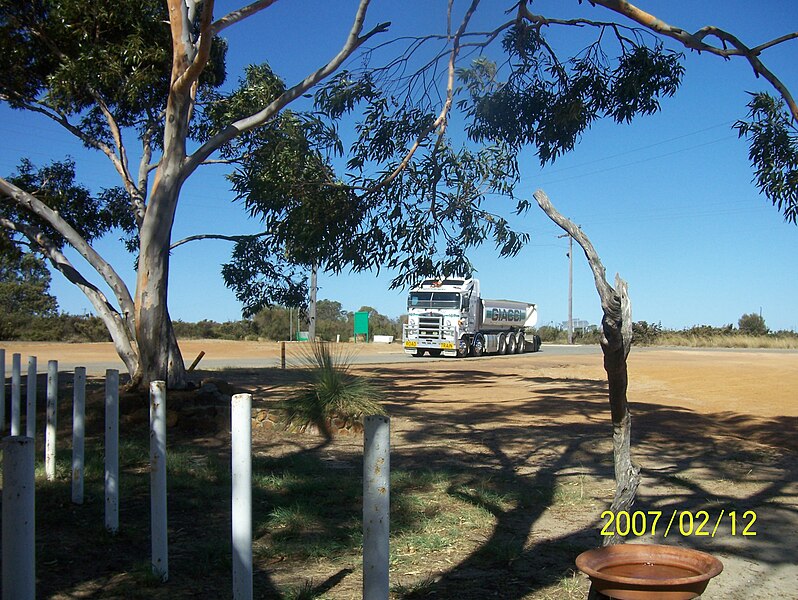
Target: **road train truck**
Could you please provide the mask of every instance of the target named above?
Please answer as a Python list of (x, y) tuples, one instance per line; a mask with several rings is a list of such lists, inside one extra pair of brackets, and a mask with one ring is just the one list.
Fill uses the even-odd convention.
[(438, 279), (426, 279), (410, 290), (408, 298), (408, 322), (403, 327), (403, 346), (406, 353), (419, 357), (423, 355), (461, 357), (488, 354), (510, 354), (540, 350), (540, 338), (527, 330), (537, 323), (537, 305), (524, 302), (486, 299), (481, 294), (479, 281), (475, 279), (450, 277)]

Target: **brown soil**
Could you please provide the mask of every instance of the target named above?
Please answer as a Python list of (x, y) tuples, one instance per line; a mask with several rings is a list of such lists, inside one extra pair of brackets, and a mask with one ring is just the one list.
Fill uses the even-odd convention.
[[(611, 433), (601, 355), (556, 356), (545, 353), (476, 360), (431, 360), (357, 367), (385, 385), (385, 404), (392, 418), (392, 465), (431, 468), (462, 465), (514, 482), (519, 492), (533, 494), (555, 480), (558, 497), (538, 510), (527, 507), (495, 512), (496, 527), (488, 539), (473, 539), (455, 551), (418, 556), (414, 567), (391, 572), (393, 583), (425, 582), (422, 598), (584, 598), (587, 579), (577, 573), (567, 582), (559, 565), (575, 559), (575, 549), (600, 544), (601, 514), (609, 505), (613, 490)], [(798, 525), (798, 352), (633, 349), (629, 363), (635, 459), (642, 465), (643, 480), (635, 510), (663, 512), (654, 536), (640, 536), (641, 542), (661, 541), (707, 550), (723, 561), (726, 570), (711, 583), (703, 598), (741, 599), (790, 597), (798, 588), (798, 567), (795, 563)], [(332, 582), (325, 598), (359, 598), (360, 566), (320, 560), (312, 573), (295, 573), (275, 563), (268, 577), (281, 584), (308, 580)], [(269, 407), (292, 383), (291, 373), (272, 369), (227, 369), (215, 375), (254, 395), (256, 407)], [(278, 344), (192, 341), (181, 344), (188, 363), (201, 349), (234, 365), (239, 358), (279, 357)], [(98, 362), (109, 356), (109, 345), (5, 344), (8, 376), (12, 351), (39, 355), (41, 372), (47, 358), (70, 355)], [(721, 517), (715, 536), (662, 534), (673, 511), (707, 511), (712, 527), (723, 511), (737, 510), (738, 522), (733, 536), (729, 517)], [(255, 427), (255, 451), (267, 454), (318, 442)], [(512, 532), (506, 567), (485, 569), (484, 553), (500, 538), (504, 544)], [(340, 436), (324, 450), (330, 458), (359, 452), (363, 440)], [(741, 536), (740, 514), (755, 510), (754, 536)], [(402, 352), (395, 346), (369, 345), (369, 351)], [(224, 436), (215, 436), (213, 443), (224, 443)]]

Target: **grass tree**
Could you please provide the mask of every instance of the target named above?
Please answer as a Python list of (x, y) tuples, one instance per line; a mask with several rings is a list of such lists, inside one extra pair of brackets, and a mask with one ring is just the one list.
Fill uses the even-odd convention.
[(331, 344), (324, 342), (311, 342), (308, 350), (300, 356), (300, 360), (308, 369), (310, 380), (307, 384), (301, 386), (287, 398), (279, 403), (278, 407), (283, 411), (283, 421), (287, 427), (303, 429), (314, 425), (329, 441), (332, 437), (332, 426), (337, 418), (348, 426), (368, 415), (382, 415), (386, 413), (378, 401), (382, 394), (378, 387), (369, 379), (351, 372), (351, 356), (347, 352), (334, 349)]

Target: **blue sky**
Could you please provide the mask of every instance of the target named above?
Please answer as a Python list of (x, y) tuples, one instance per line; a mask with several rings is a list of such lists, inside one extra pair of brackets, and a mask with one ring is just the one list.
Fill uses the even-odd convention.
[[(663, 101), (661, 112), (623, 126), (601, 121), (585, 134), (574, 151), (542, 170), (531, 151), (522, 154), (522, 180), (515, 193), (529, 199), (536, 188), (544, 189), (558, 209), (581, 226), (595, 244), (611, 279), (617, 271), (628, 281), (634, 318), (677, 328), (698, 324), (735, 324), (742, 314), (761, 311), (771, 329), (798, 329), (798, 279), (794, 262), (798, 252), (798, 227), (787, 223), (754, 186), (745, 141), (738, 140), (731, 124), (746, 115), (747, 92), (768, 89), (743, 61), (687, 54), (685, 82), (675, 97)], [(232, 86), (246, 64), (266, 61), (291, 84), (322, 64), (341, 46), (356, 6), (355, 0), (321, 2), (282, 0), (243, 25), (225, 32), (230, 43), (228, 81)], [(536, 209), (510, 221), (532, 239), (516, 258), (498, 258), (490, 243), (472, 255), (486, 296), (537, 302), (542, 325), (567, 319), (568, 268), (567, 241), (543, 213)], [(639, 0), (638, 6), (690, 31), (710, 24), (729, 30), (752, 46), (798, 28), (798, 4), (790, 0), (758, 2), (707, 0), (703, 2)], [(170, 283), (170, 313), (176, 319), (225, 321), (240, 318), (240, 305), (222, 283), (218, 268), (229, 256), (230, 244), (216, 241), (188, 244), (173, 252)], [(77, 159), (79, 177), (93, 189), (118, 184), (106, 158), (86, 152), (73, 138), (42, 118), (16, 112), (0, 106), (0, 173), (10, 174), (23, 155), (40, 164), (69, 155)], [(222, 167), (209, 166), (192, 178), (184, 188), (174, 230), (174, 240), (196, 233), (244, 233), (257, 231), (257, 223), (247, 221), (232, 200)], [(391, 274), (319, 275), (319, 297), (339, 300), (348, 311), (368, 305), (392, 317), (405, 312), (405, 290), (388, 290)], [(374, 0), (366, 26), (392, 20), (391, 35), (444, 30), (446, 2)], [(598, 324), (602, 313), (585, 258), (577, 249), (574, 264), (574, 316)], [(766, 52), (762, 59), (794, 93), (798, 93), (798, 40)], [(573, 1), (538, 1), (531, 8), (549, 16), (609, 19), (606, 11)], [(90, 302), (55, 273), (52, 286), (64, 312), (87, 313)], [(121, 251), (115, 234), (98, 243), (134, 288), (133, 258)], [(483, 0), (483, 11), (475, 25), (482, 29), (507, 18), (494, 8), (505, 3)], [(493, 200), (490, 207), (509, 216), (512, 207)], [(219, 2), (218, 16), (234, 3)]]

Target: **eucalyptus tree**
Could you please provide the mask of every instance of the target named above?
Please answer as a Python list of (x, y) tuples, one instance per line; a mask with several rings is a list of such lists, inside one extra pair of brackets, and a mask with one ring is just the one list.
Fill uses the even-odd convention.
[[(198, 121), (214, 121), (201, 99), (209, 95), (208, 105), (221, 103), (212, 93), (225, 79), (226, 42), (219, 36), (227, 29), (269, 8), (276, 0), (257, 0), (217, 18), (214, 0), (125, 0), (113, 3), (72, 0), (38, 0), (29, 3), (1, 0), (0, 9), (0, 99), (13, 108), (42, 114), (75, 136), (84, 146), (103, 152), (120, 178), (120, 189), (103, 192), (114, 198), (96, 199), (103, 207), (116, 211), (118, 198), (124, 196), (128, 219), (119, 223), (130, 235), (137, 254), (137, 286), (132, 294), (113, 266), (92, 247), (93, 236), (83, 231), (83, 219), (93, 215), (63, 214), (46, 189), (22, 187), (7, 179), (0, 179), (4, 213), (0, 222), (8, 240), (31, 245), (83, 292), (106, 325), (135, 385), (165, 378), (172, 387), (184, 384), (184, 367), (168, 314), (167, 289), (172, 228), (181, 190), (186, 180), (215, 154), (235, 145), (235, 138), (262, 127), (279, 129), (282, 110), (332, 73), (365, 41), (388, 28), (385, 23), (363, 31), (369, 0), (361, 0), (355, 7), (352, 25), (337, 54), (324, 60), (319, 67), (293, 86), (270, 86), (244, 112), (228, 111), (226, 123), (215, 122), (211, 136), (196, 128)], [(80, 273), (61, 251), (65, 243), (76, 249), (112, 293), (110, 299), (86, 274)]]

